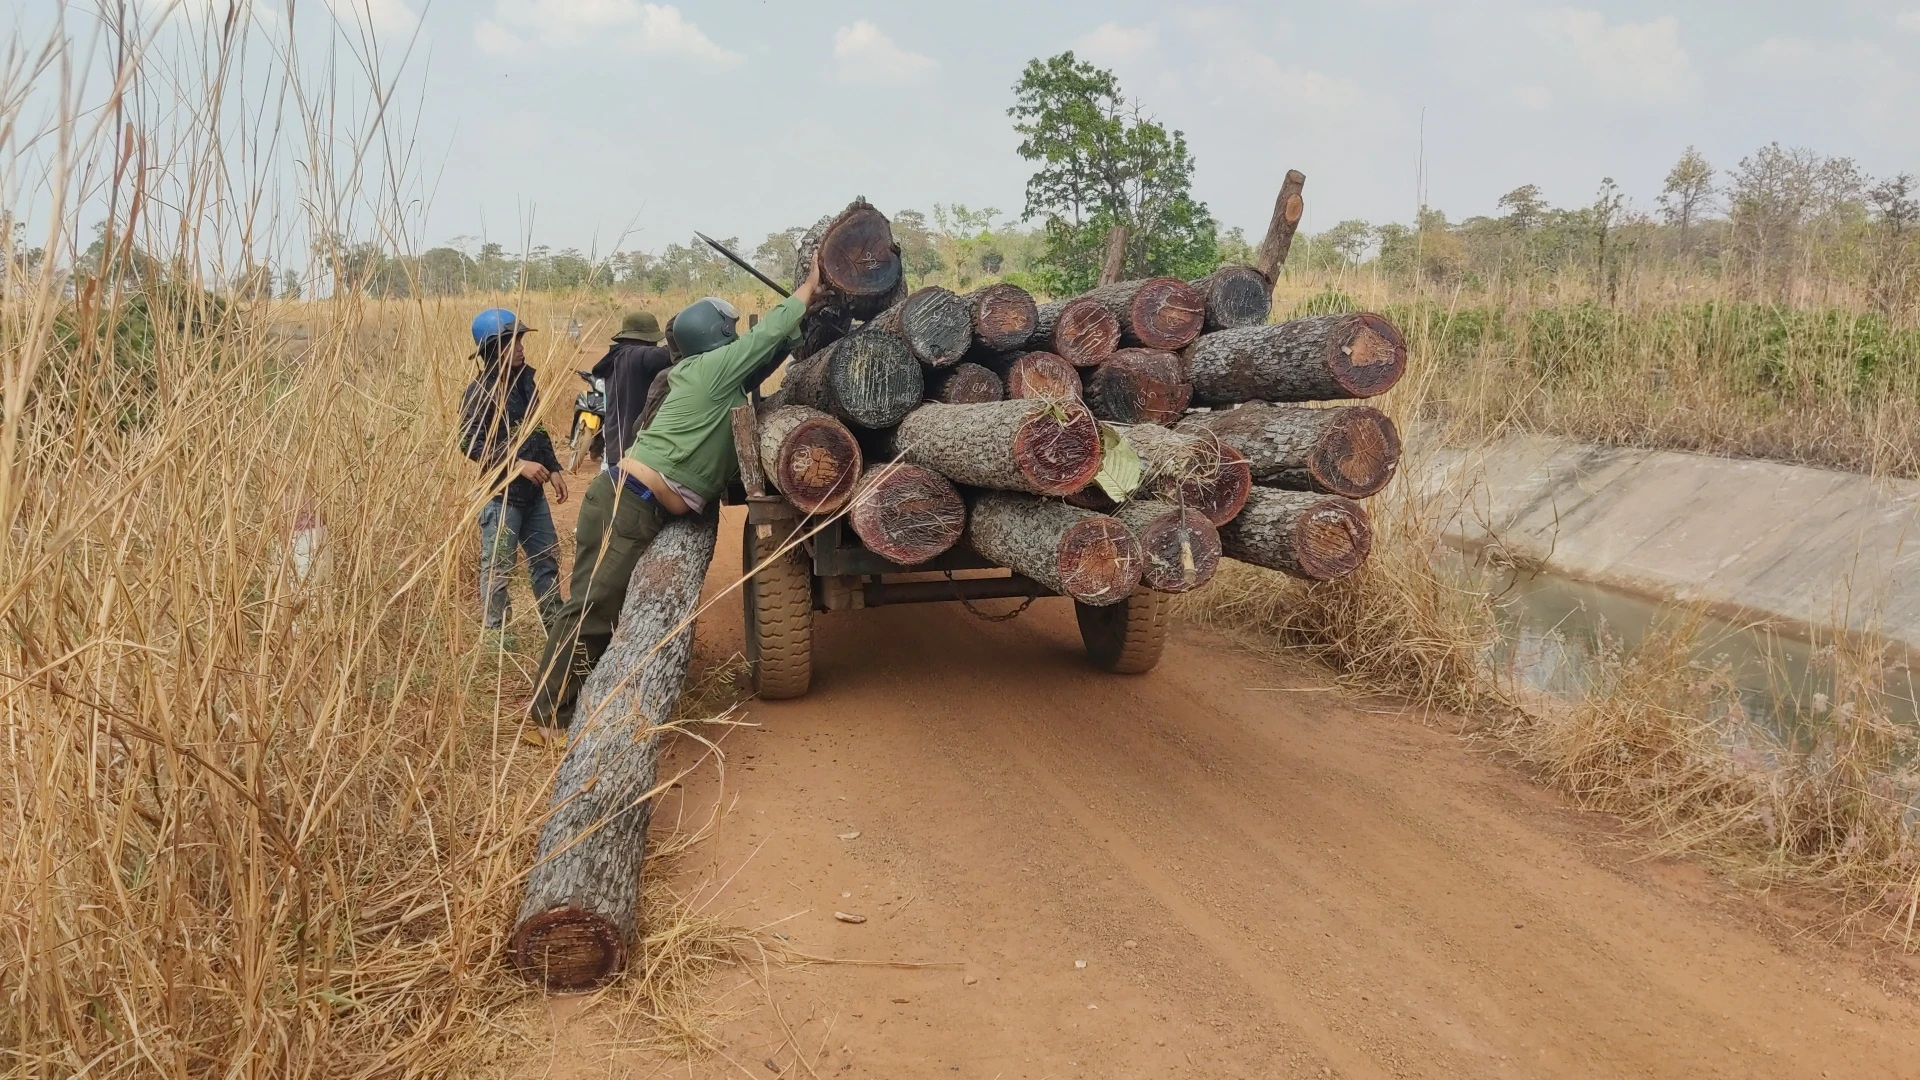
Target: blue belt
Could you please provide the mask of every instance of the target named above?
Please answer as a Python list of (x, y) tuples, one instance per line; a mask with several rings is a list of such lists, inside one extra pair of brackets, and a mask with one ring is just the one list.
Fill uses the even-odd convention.
[(621, 469), (617, 465), (608, 469), (609, 474), (621, 486), (641, 500), (650, 501), (655, 501), (654, 493), (635, 477)]

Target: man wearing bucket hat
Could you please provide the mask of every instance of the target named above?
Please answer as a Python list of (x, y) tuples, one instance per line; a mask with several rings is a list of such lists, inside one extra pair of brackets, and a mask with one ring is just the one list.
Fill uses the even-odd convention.
[(652, 312), (636, 311), (626, 315), (606, 354), (591, 370), (591, 374), (603, 380), (607, 392), (605, 434), (606, 446), (613, 448), (615, 459), (620, 451), (631, 444), (643, 424), (645, 407), (651, 386), (674, 362), (668, 350), (660, 346), (664, 338), (657, 318)]

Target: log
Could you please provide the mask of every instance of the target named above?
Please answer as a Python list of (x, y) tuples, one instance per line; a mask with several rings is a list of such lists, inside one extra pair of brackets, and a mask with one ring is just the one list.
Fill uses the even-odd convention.
[(1191, 283), (1204, 299), (1205, 309), (1204, 331), (1209, 332), (1266, 324), (1271, 311), (1273, 289), (1268, 279), (1253, 267), (1236, 265), (1223, 266), (1206, 276)]
[(1242, 511), (1253, 485), (1249, 464), (1239, 452), (1215, 437), (1144, 424), (1126, 428), (1122, 436), (1142, 462), (1142, 479), (1137, 497), (1162, 499), (1199, 510), (1214, 526), (1224, 525)]
[(1186, 282), (1168, 276), (1103, 285), (1085, 294), (1086, 298), (1099, 302), (1114, 315), (1121, 329), (1123, 343), (1136, 347), (1165, 350), (1177, 350), (1192, 342), (1204, 330), (1205, 298)]
[(1327, 581), (1343, 577), (1363, 564), (1371, 549), (1371, 531), (1367, 515), (1361, 505), (1339, 496), (1255, 488), (1241, 513), (1219, 529), (1223, 553), (1229, 557), (1308, 580)]
[(1179, 419), (1189, 404), (1191, 389), (1185, 379), (1182, 360), (1174, 353), (1147, 349), (1121, 349), (1085, 380), (1083, 398), (1098, 418), (1109, 422), (1129, 424), (1145, 423), (1171, 425)]
[(1379, 492), (1396, 474), (1402, 443), (1394, 423), (1384, 414), (1368, 405), (1317, 408), (1250, 402), (1230, 410), (1189, 415), (1179, 426), (1181, 431), (1208, 431), (1247, 457), (1254, 482), (1266, 486), (1339, 495), (1356, 500)]
[(904, 341), (912, 355), (923, 364), (933, 368), (949, 367), (958, 362), (971, 345), (973, 336), (973, 315), (968, 303), (949, 290), (935, 285), (917, 290), (873, 319), (869, 325), (871, 329), (893, 335)]
[(1292, 239), (1305, 210), (1302, 195), (1305, 176), (1297, 170), (1289, 170), (1284, 179), (1268, 229), (1256, 254), (1255, 268), (1270, 283), (1276, 281), (1279, 270), (1286, 260)]
[(869, 428), (885, 428), (896, 423), (922, 401), (925, 389), (922, 368), (899, 337), (863, 329), (836, 342), (819, 354), (791, 362), (780, 390), (768, 398), (770, 403), (806, 405), (828, 413), (849, 423)]
[(1090, 483), (1101, 467), (1101, 446), (1098, 424), (1080, 402), (1024, 399), (1016, 401), (964, 404), (927, 403), (914, 410), (900, 423), (893, 440), (901, 459), (941, 473), (958, 484), (1057, 496), (1078, 490)]
[(1023, 348), (1034, 333), (1037, 323), (1037, 307), (1032, 297), (1026, 290), (1008, 283), (994, 283), (964, 296), (973, 315), (974, 339), (980, 346), (995, 352), (1003, 352)]
[(1028, 398), (1079, 399), (1083, 396), (1081, 379), (1075, 367), (1062, 358), (1050, 352), (1028, 352), (1017, 356), (1008, 364), (1005, 378), (1006, 396), (1010, 399)]
[(805, 513), (832, 514), (852, 499), (863, 465), (861, 449), (850, 430), (836, 418), (808, 406), (790, 405), (767, 410), (758, 420), (758, 454), (766, 480), (792, 504)]
[(1121, 224), (1116, 224), (1110, 229), (1106, 239), (1101, 272), (1098, 284), (1103, 286), (1119, 282), (1124, 274), (1129, 234), (1127, 227)]
[(693, 617), (715, 546), (718, 516), (711, 512), (669, 520), (636, 565), (613, 639), (582, 688), (566, 754), (555, 777), (550, 813), (541, 831), (522, 904), (507, 946), (511, 962), (522, 977), (556, 991), (581, 991), (603, 984), (623, 968), (634, 942), (641, 866), (657, 781), (658, 739), (680, 696), (693, 645)]
[(1032, 348), (1049, 351), (1078, 367), (1092, 367), (1104, 362), (1120, 345), (1120, 326), (1114, 314), (1097, 301), (1082, 297), (1038, 306), (1036, 329), (1029, 343)]
[(803, 237), (797, 249), (795, 283), (805, 279), (817, 251), (821, 272), (821, 287), (815, 297), (812, 307), (836, 309), (856, 319), (871, 319), (901, 298), (895, 294), (903, 285), (904, 277), (899, 245), (895, 242), (888, 219), (863, 198), (857, 198), (840, 213), (822, 218)]
[(1005, 396), (1005, 387), (999, 375), (984, 365), (968, 361), (964, 361), (954, 366), (935, 373), (929, 387), (929, 399), (950, 404), (970, 404), (1003, 400)]
[(871, 466), (859, 481), (859, 489), (847, 517), (854, 532), (869, 550), (902, 567), (920, 564), (949, 550), (959, 541), (966, 523), (966, 506), (954, 485), (939, 473), (907, 462), (892, 462)]
[(1128, 527), (1141, 547), (1145, 561), (1140, 584), (1151, 590), (1170, 593), (1186, 592), (1204, 585), (1215, 573), (1222, 552), (1217, 527), (1198, 510), (1169, 502), (1133, 500), (1122, 505), (1111, 514)]
[(1406, 344), (1399, 332), (1385, 319), (1371, 312), (1314, 316), (1277, 324), (1222, 331), (1203, 336), (1184, 352), (1195, 405), (1222, 406), (1250, 401), (1285, 402), (1371, 397), (1390, 389), (1405, 371)]
[(1105, 606), (1125, 600), (1139, 585), (1145, 560), (1139, 545), (1127, 527), (1113, 517), (1077, 508), (1062, 501), (1013, 492), (995, 491), (979, 493), (970, 508), (966, 536), (971, 549), (989, 560), (1031, 578), (1055, 592), (1093, 606)]

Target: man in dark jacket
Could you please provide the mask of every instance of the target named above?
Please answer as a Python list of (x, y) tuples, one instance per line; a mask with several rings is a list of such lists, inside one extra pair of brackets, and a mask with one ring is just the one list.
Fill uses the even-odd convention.
[(673, 364), (673, 357), (661, 344), (664, 337), (657, 319), (651, 312), (638, 311), (627, 314), (607, 353), (591, 370), (591, 374), (603, 380), (606, 390), (605, 444), (617, 454), (631, 443), (643, 425), (650, 390), (657, 378)]
[(561, 607), (556, 532), (542, 485), (552, 484), (559, 503), (568, 498), (564, 474), (545, 429), (533, 422), (539, 406), (534, 370), (526, 364), (521, 338), (533, 329), (520, 324), (512, 312), (498, 308), (485, 310), (473, 321), (472, 332), (482, 369), (463, 394), (461, 446), (469, 458), (483, 465), (482, 482), (494, 493), (480, 513), (481, 538), (480, 583), (485, 628), (502, 630), (509, 615), (508, 582), (520, 550), (525, 550), (533, 589), (543, 623), (551, 626)]

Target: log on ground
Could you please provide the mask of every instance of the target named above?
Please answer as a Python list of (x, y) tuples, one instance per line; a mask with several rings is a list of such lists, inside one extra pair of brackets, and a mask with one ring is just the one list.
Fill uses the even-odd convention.
[(1284, 323), (1230, 330), (1204, 335), (1184, 352), (1195, 404), (1218, 407), (1250, 401), (1285, 402), (1369, 397), (1388, 391), (1405, 372), (1406, 342), (1394, 326), (1376, 313), (1317, 315)]
[(1273, 285), (1256, 269), (1248, 266), (1227, 265), (1191, 283), (1205, 300), (1205, 331), (1210, 332), (1265, 324), (1271, 311)]
[(1037, 324), (1037, 307), (1032, 297), (1026, 290), (1007, 283), (994, 283), (968, 294), (965, 298), (972, 312), (975, 342), (985, 348), (998, 353), (1023, 348), (1033, 335)]
[(1241, 513), (1219, 529), (1223, 552), (1228, 557), (1309, 580), (1324, 581), (1338, 579), (1358, 568), (1369, 555), (1372, 537), (1368, 517), (1360, 504), (1339, 496), (1256, 488)]
[(1120, 347), (1120, 326), (1114, 314), (1098, 301), (1081, 297), (1040, 305), (1037, 310), (1037, 324), (1030, 343), (1033, 348), (1050, 351), (1078, 367), (1093, 367), (1103, 362)]
[(1044, 499), (1015, 492), (991, 491), (978, 494), (970, 507), (966, 537), (973, 550), (989, 560), (1038, 581), (1054, 591), (1093, 606), (1105, 606), (1125, 600), (1139, 584), (1146, 559), (1129, 529), (1115, 518), (1075, 507), (1056, 499)]
[(1136, 347), (1174, 351), (1190, 343), (1203, 331), (1206, 313), (1204, 296), (1187, 283), (1174, 278), (1160, 277), (1103, 285), (1085, 294), (1085, 298), (1101, 303), (1114, 315), (1122, 331), (1123, 343)]
[(917, 290), (873, 319), (868, 328), (900, 337), (917, 360), (932, 368), (949, 367), (958, 362), (973, 342), (973, 315), (967, 302), (949, 290), (935, 285)]
[(946, 552), (959, 541), (966, 523), (966, 506), (954, 485), (940, 473), (906, 462), (889, 462), (870, 467), (860, 481), (859, 488), (848, 514), (852, 529), (869, 550), (901, 566), (914, 566)]
[(1401, 441), (1394, 423), (1384, 414), (1368, 405), (1319, 408), (1250, 402), (1230, 410), (1193, 414), (1179, 424), (1182, 431), (1209, 431), (1248, 458), (1255, 483), (1266, 486), (1339, 495), (1359, 500), (1379, 492), (1395, 475), (1401, 452)]
[(680, 696), (693, 645), (693, 617), (715, 545), (718, 514), (710, 513), (668, 521), (636, 565), (613, 639), (582, 688), (567, 751), (555, 778), (550, 814), (542, 831), (507, 951), (519, 975), (554, 991), (581, 991), (603, 984), (623, 968), (634, 942), (642, 860), (657, 782), (658, 739)]
[(1100, 434), (1094, 417), (1077, 401), (1024, 400), (957, 405), (930, 403), (918, 407), (900, 423), (893, 440), (901, 459), (941, 473), (958, 484), (1059, 496), (1085, 487), (1099, 471), (1101, 462)]
[(1215, 437), (1142, 424), (1127, 428), (1122, 436), (1140, 459), (1143, 477), (1137, 496), (1166, 500), (1199, 510), (1213, 525), (1220, 526), (1237, 516), (1248, 499), (1253, 479), (1246, 459), (1230, 446)]
[(1189, 404), (1191, 389), (1186, 380), (1181, 359), (1175, 353), (1146, 349), (1121, 349), (1085, 379), (1083, 398), (1099, 419), (1122, 424), (1144, 423), (1170, 425), (1177, 422)]
[(1048, 352), (1028, 352), (1017, 356), (1008, 364), (1005, 378), (1006, 396), (1011, 399), (1029, 398), (1078, 399), (1082, 398), (1082, 383), (1077, 369), (1058, 355)]
[(790, 405), (767, 410), (758, 420), (759, 456), (767, 481), (790, 502), (804, 513), (834, 513), (851, 499), (862, 472), (863, 459), (860, 447), (851, 431), (838, 419), (808, 406)]
[(1125, 503), (1111, 514), (1132, 531), (1142, 550), (1145, 561), (1140, 584), (1151, 590), (1170, 593), (1186, 592), (1204, 585), (1215, 574), (1221, 554), (1221, 543), (1216, 526), (1197, 510), (1170, 502), (1137, 500)]
[(901, 298), (904, 281), (899, 245), (895, 242), (888, 219), (864, 199), (856, 199), (838, 214), (822, 218), (803, 237), (797, 251), (795, 283), (804, 279), (817, 252), (821, 273), (821, 289), (814, 302), (814, 307), (836, 309), (855, 319), (871, 319)]
[(1003, 400), (1006, 396), (1004, 383), (999, 375), (984, 365), (969, 361), (965, 361), (932, 374), (927, 396), (932, 400), (950, 404), (973, 404)]
[(780, 390), (767, 399), (774, 404), (803, 404), (828, 413), (852, 424), (869, 428), (885, 428), (896, 423), (924, 398), (924, 379), (921, 367), (900, 338), (864, 329), (839, 340), (819, 354), (791, 362)]

